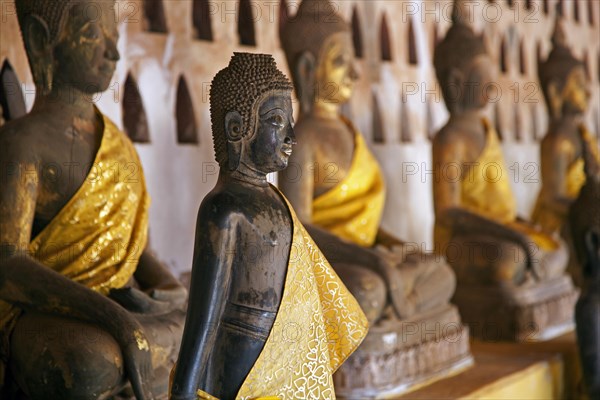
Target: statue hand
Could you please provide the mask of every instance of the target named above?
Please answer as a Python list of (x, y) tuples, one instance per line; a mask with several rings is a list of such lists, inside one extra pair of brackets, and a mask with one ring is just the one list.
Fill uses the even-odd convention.
[(124, 287), (126, 288), (111, 289), (108, 296), (129, 311), (136, 313), (149, 315), (158, 315), (165, 314), (177, 308), (167, 301), (163, 301), (161, 297), (155, 298), (153, 294), (149, 295), (144, 292), (132, 287)]
[(399, 266), (404, 261), (405, 255), (403, 251), (390, 251), (382, 247), (378, 246), (374, 249), (378, 255), (379, 264), (379, 268), (383, 273), (383, 278), (387, 283), (391, 302), (396, 313), (400, 319), (404, 319), (414, 314), (415, 305), (411, 303), (409, 298), (405, 292), (405, 283), (401, 272)]
[(153, 372), (149, 344), (141, 328), (133, 330), (133, 338), (126, 345), (122, 347), (122, 351), (124, 359), (125, 373), (131, 384), (132, 388), (137, 400), (150, 400), (154, 398), (150, 389), (150, 383), (153, 378)]
[(187, 299), (187, 291), (183, 286), (179, 285), (175, 285), (171, 287), (156, 288), (150, 290), (150, 297), (158, 301), (165, 302), (171, 304), (172, 310), (183, 307)]

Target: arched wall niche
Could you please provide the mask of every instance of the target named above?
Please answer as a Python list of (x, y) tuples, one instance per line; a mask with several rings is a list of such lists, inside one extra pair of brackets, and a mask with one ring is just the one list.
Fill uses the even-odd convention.
[(139, 92), (138, 85), (134, 77), (129, 72), (124, 84), (124, 89), (122, 109), (123, 113), (123, 125), (126, 133), (133, 142), (138, 143), (150, 143), (150, 138), (147, 115), (146, 114), (142, 98)]
[(242, 45), (255, 47), (257, 44), (256, 39), (256, 35), (255, 31), (253, 10), (252, 5), (250, 0), (239, 0), (239, 6), (238, 25), (237, 30), (240, 44)]
[(213, 41), (213, 35), (211, 15), (209, 0), (193, 0), (192, 14), (194, 37), (196, 39), (209, 41)]
[(195, 116), (195, 110), (185, 77), (181, 75), (178, 81), (176, 99), (176, 107), (175, 111), (177, 134), (177, 142), (181, 144), (199, 144), (198, 131)]
[(0, 125), (11, 120), (24, 116), (26, 113), (26, 106), (21, 84), (9, 60), (5, 59), (0, 70)]
[(163, 0), (144, 0), (143, 7), (144, 5), (145, 30), (155, 33), (167, 33), (167, 25), (164, 10)]

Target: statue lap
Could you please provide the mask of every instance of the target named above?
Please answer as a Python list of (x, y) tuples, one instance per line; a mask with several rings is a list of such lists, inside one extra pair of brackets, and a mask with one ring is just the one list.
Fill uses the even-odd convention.
[[(63, 317), (33, 312), (28, 312), (19, 317), (12, 334), (10, 346), (11, 355), (9, 363), (10, 374), (22, 390), (32, 398), (57, 398), (64, 399), (89, 397), (91, 393), (97, 395), (99, 399), (111, 397), (126, 387), (122, 354), (117, 342), (109, 333), (92, 324)], [(185, 311), (176, 310), (164, 315), (140, 317), (140, 321), (149, 343), (154, 371), (153, 392), (159, 394), (167, 391), (170, 368), (176, 360), (185, 321)]]

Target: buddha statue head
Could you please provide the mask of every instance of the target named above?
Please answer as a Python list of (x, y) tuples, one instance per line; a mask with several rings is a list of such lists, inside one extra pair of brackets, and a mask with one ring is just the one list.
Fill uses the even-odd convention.
[(119, 56), (116, 44), (118, 38), (117, 23), (114, 10), (115, 0), (77, 0), (73, 1), (35, 0), (18, 0), (16, 4), (17, 15), (38, 95), (48, 94), (53, 88), (71, 87), (84, 93), (93, 94), (107, 89), (115, 69)]
[(303, 0), (297, 12), (296, 16), (287, 22), (282, 32), (281, 41), (293, 79), (297, 94), (300, 101), (300, 114), (309, 113), (316, 103), (327, 104), (337, 108), (348, 101), (353, 93), (354, 83), (358, 77), (355, 65), (355, 57), (353, 43), (349, 25), (337, 12), (336, 6), (328, 0)]
[(482, 36), (476, 35), (465, 19), (467, 14), (460, 12), (462, 2), (455, 1), (452, 16), (452, 24), (445, 37), (436, 47), (433, 61), (438, 81), (441, 87), (443, 96), (448, 110), (452, 114), (485, 107), (489, 101), (487, 94), (488, 85), (495, 77), (495, 68), (487, 52)]
[(284, 169), (287, 165), (295, 139), (292, 127), (293, 122), (291, 98), (292, 84), (288, 79), (277, 67), (272, 55), (243, 53), (234, 53), (228, 66), (216, 74), (212, 82), (210, 93), (210, 108), (215, 157), (220, 166), (229, 171), (235, 171), (243, 165), (247, 171), (253, 171), (264, 175)]
[(569, 216), (570, 223), (573, 240), (579, 261), (584, 268), (583, 273), (584, 277), (600, 277), (600, 166), (596, 158), (590, 148), (590, 143), (585, 139), (583, 131), (581, 131), (583, 151), (583, 156), (585, 163), (585, 168), (586, 182), (580, 191), (579, 196), (570, 207)]
[(586, 111), (590, 96), (589, 83), (583, 63), (574, 56), (566, 43), (565, 35), (561, 25), (561, 21), (557, 19), (552, 39), (553, 47), (546, 61), (539, 63), (538, 74), (547, 105), (552, 118), (559, 118), (564, 114), (581, 114)]

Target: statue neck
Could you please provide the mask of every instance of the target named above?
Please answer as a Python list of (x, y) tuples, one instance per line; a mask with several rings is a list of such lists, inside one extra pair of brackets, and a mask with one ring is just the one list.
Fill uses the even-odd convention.
[(34, 109), (41, 109), (60, 110), (61, 113), (69, 113), (83, 119), (91, 119), (95, 118), (95, 113), (93, 95), (81, 91), (71, 86), (55, 86), (50, 93), (36, 96), (34, 105)]
[(314, 104), (310, 114), (315, 117), (327, 119), (338, 119), (340, 112), (340, 107), (339, 103), (335, 103), (324, 99), (317, 99)]
[(265, 174), (252, 168), (244, 163), (245, 162), (241, 161), (237, 169), (233, 171), (230, 171), (225, 168), (221, 168), (220, 174), (220, 178), (227, 180), (234, 180), (242, 183), (249, 184), (253, 186), (262, 187), (268, 187), (269, 185)]
[(483, 109), (476, 108), (473, 108), (462, 111), (456, 111), (451, 113), (450, 119), (454, 121), (477, 120), (481, 120), (483, 117)]

